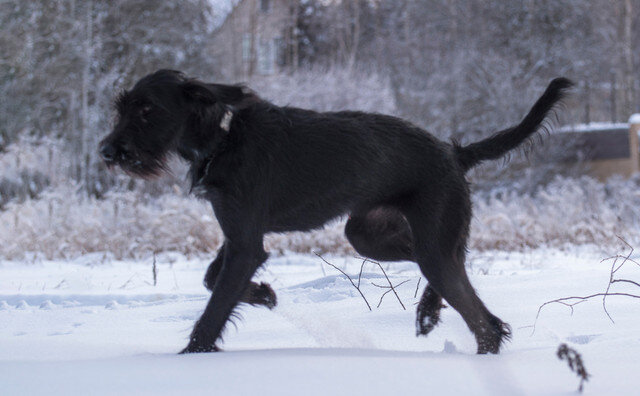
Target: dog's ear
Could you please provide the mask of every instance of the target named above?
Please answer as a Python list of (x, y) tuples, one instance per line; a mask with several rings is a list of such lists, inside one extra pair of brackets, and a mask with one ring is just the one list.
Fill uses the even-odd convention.
[(248, 107), (252, 104), (260, 101), (260, 98), (252, 91), (247, 87), (242, 85), (207, 84), (213, 92), (215, 92), (220, 101), (226, 105), (232, 107), (236, 110), (240, 110)]
[(182, 88), (185, 95), (188, 99), (200, 102), (206, 104), (216, 104), (219, 100), (216, 94), (209, 86), (209, 85), (196, 80), (190, 80), (182, 83)]
[(207, 84), (213, 92), (214, 91), (219, 98), (221, 102), (226, 103), (224, 104), (234, 105), (241, 102), (244, 98), (247, 90), (243, 86), (235, 85), (211, 84)]
[(260, 99), (255, 93), (245, 86), (241, 85), (208, 84), (195, 80), (189, 80), (182, 84), (183, 89), (185, 94), (189, 99), (198, 101), (205, 104), (221, 104), (230, 106), (237, 110), (245, 108), (254, 103), (258, 102)]

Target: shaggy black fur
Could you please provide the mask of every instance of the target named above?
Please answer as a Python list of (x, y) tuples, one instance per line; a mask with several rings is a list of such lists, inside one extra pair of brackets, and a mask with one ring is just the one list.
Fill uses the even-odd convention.
[(250, 282), (254, 274), (267, 258), (262, 239), (266, 233), (314, 229), (337, 217), (347, 214), (346, 236), (360, 254), (378, 260), (411, 260), (416, 262), (429, 283), (418, 307), (417, 332), (425, 335), (437, 324), (443, 298), (460, 313), (475, 336), (479, 353), (498, 353), (501, 345), (510, 335), (509, 327), (488, 311), (471, 286), (464, 265), (471, 210), (470, 195), (465, 173), (483, 160), (499, 158), (525, 141), (535, 133), (571, 85), (569, 79), (554, 79), (521, 123), (482, 141), (466, 146), (442, 142), (416, 126), (395, 117), (351, 111), (323, 113), (271, 104), (241, 86), (209, 84), (187, 78), (179, 71), (161, 70), (143, 78), (117, 101), (119, 120), (113, 132), (101, 143), (100, 152), (107, 164), (118, 165), (133, 175), (150, 177), (162, 171), (168, 155), (176, 153), (189, 162), (193, 189), (198, 196), (210, 201), (225, 236), (225, 243), (206, 273), (205, 284), (213, 293), (202, 316), (195, 325), (185, 352), (214, 352), (226, 322), (239, 302), (275, 307), (276, 299), (270, 285)]

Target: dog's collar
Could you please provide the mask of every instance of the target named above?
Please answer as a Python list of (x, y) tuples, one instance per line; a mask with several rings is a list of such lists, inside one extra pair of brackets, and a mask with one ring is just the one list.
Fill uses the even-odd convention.
[(220, 124), (220, 128), (224, 131), (228, 133), (230, 129), (231, 122), (233, 118), (233, 112), (231, 108), (227, 108), (227, 109), (222, 118)]

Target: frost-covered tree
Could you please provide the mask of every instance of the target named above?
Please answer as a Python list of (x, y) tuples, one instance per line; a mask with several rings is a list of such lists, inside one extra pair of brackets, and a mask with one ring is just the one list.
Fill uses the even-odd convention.
[(64, 140), (69, 151), (70, 176), (79, 182), (85, 191), (99, 193), (105, 182), (110, 183), (99, 169), (95, 147), (99, 138), (105, 134), (110, 126), (112, 110), (110, 104), (117, 91), (141, 76), (161, 67), (180, 69), (196, 74), (215, 75), (214, 61), (202, 49), (212, 30), (210, 6), (208, 0), (192, 0), (179, 2), (159, 2), (147, 0), (90, 0), (86, 1), (66, 0), (42, 0), (26, 1), (11, 0), (0, 3), (0, 71), (0, 88), (3, 93), (0, 105), (0, 134), (5, 145), (21, 134), (58, 137)]
[(529, 0), (471, 2), (459, 0), (416, 0), (320, 1), (306, 0), (307, 12), (304, 25), (313, 50), (307, 54), (311, 62), (354, 64), (383, 71), (391, 77), (399, 105), (405, 116), (429, 128), (436, 134), (447, 136), (461, 132), (490, 131), (515, 113), (522, 114), (529, 107), (528, 98), (533, 97), (552, 77), (566, 75), (577, 81), (579, 101), (566, 121), (579, 122), (601, 121), (613, 119), (624, 120), (640, 106), (637, 102), (640, 53), (639, 12), (633, 1)]

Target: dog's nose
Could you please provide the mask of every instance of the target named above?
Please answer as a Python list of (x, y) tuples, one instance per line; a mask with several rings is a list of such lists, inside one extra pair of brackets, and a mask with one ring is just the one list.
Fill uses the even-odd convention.
[(106, 161), (112, 161), (115, 159), (116, 153), (116, 149), (114, 145), (110, 144), (105, 144), (103, 145), (102, 145), (99, 151), (102, 158)]

